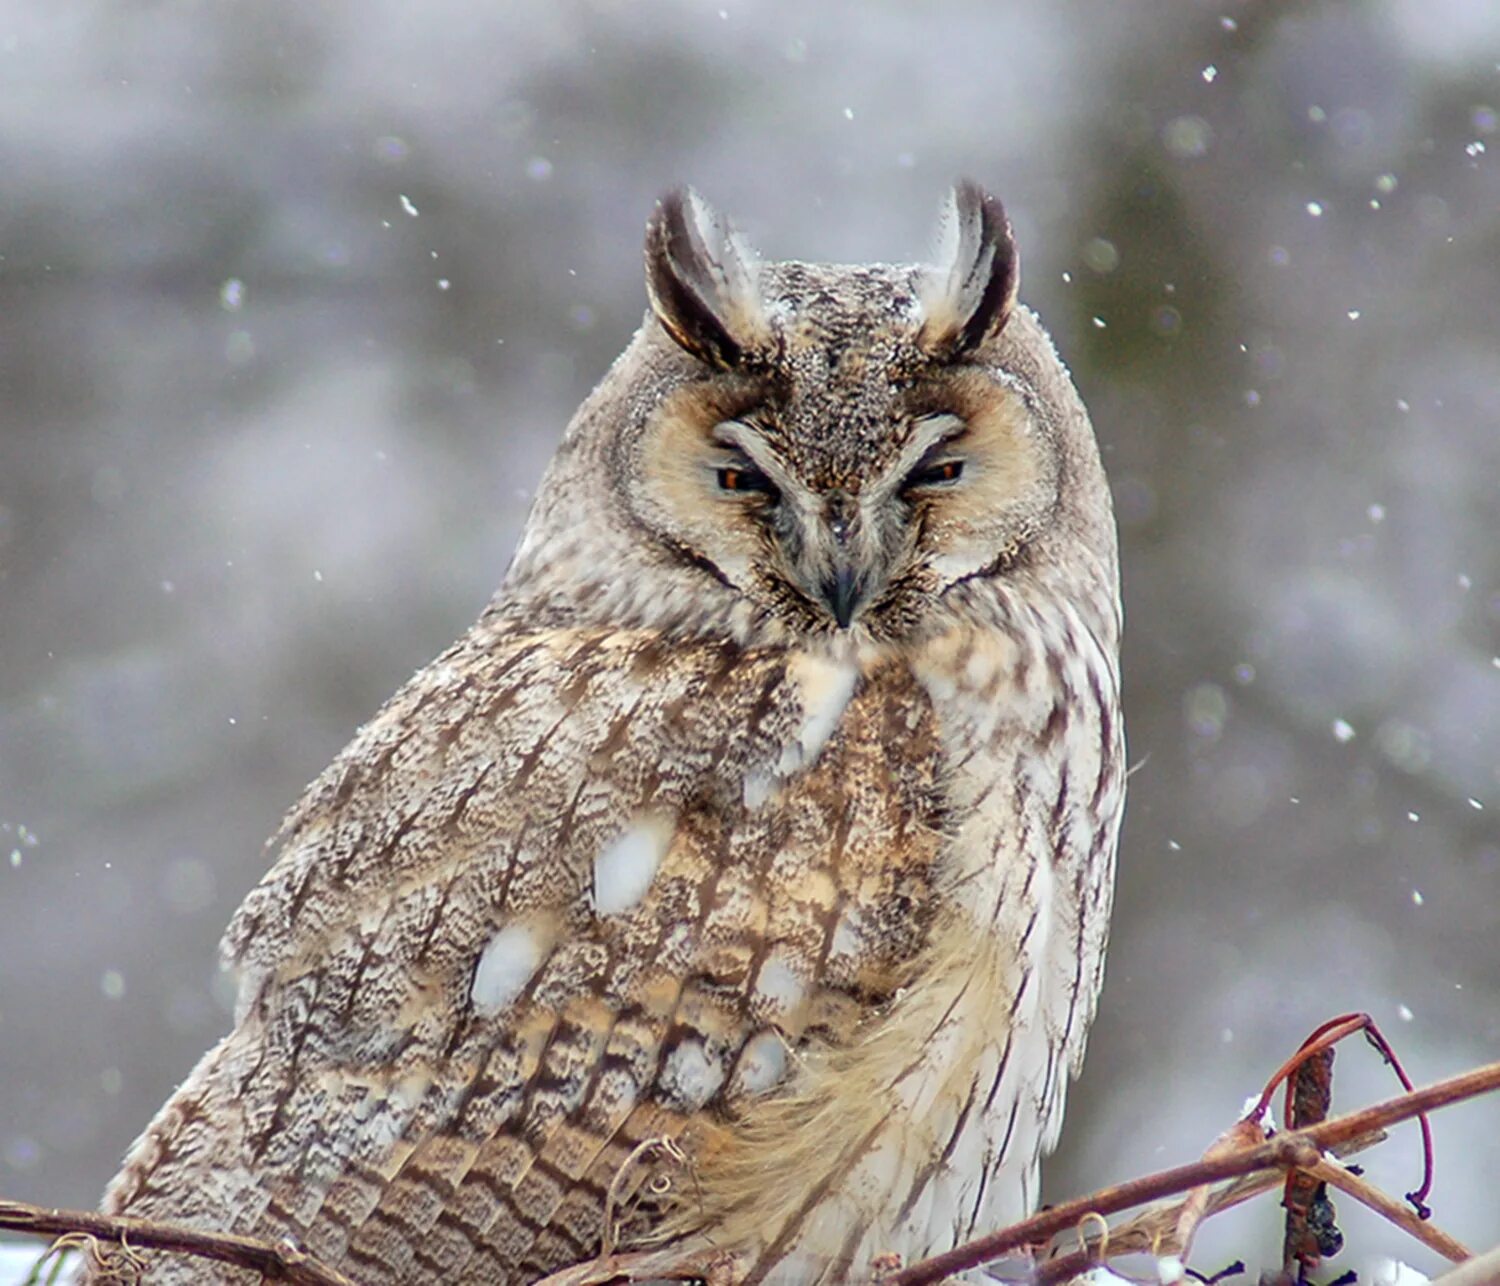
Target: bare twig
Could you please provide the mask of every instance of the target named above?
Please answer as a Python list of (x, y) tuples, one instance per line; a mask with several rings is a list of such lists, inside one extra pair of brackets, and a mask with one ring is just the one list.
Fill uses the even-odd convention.
[(69, 1238), (75, 1245), (82, 1238), (137, 1250), (152, 1249), (196, 1256), (258, 1271), (264, 1280), (298, 1286), (356, 1286), (349, 1278), (326, 1266), (288, 1242), (276, 1244), (237, 1235), (207, 1232), (181, 1225), (94, 1212), (45, 1208), (14, 1201), (0, 1201), (0, 1228), (41, 1236)]
[(1101, 1262), (1109, 1255), (1123, 1255), (1169, 1247), (1190, 1203), (1207, 1217), (1263, 1194), (1281, 1184), (1280, 1172), (1268, 1171), (1234, 1180), (1216, 1189), (1209, 1187), (1206, 1203), (1198, 1195), (1204, 1189), (1195, 1188), (1186, 1199), (1158, 1205), (1123, 1223), (1109, 1228), (1107, 1239), (1102, 1234), (1082, 1238), (1082, 1248), (1056, 1255), (1036, 1264), (1030, 1279), (1030, 1286), (1051, 1286), (1068, 1281)]
[(1016, 1224), (910, 1266), (888, 1279), (888, 1286), (927, 1286), (949, 1276), (981, 1265), (1024, 1246), (1045, 1244), (1054, 1234), (1074, 1226), (1090, 1214), (1104, 1216), (1206, 1184), (1265, 1169), (1275, 1169), (1316, 1164), (1321, 1152), (1305, 1136), (1288, 1134), (1237, 1153), (1204, 1159), (1100, 1190), (1089, 1196), (1062, 1203)]
[(888, 1286), (924, 1286), (985, 1263), (1027, 1245), (1043, 1244), (1059, 1231), (1075, 1226), (1088, 1213), (1107, 1215), (1208, 1183), (1268, 1169), (1313, 1168), (1320, 1162), (1322, 1150), (1444, 1106), (1500, 1088), (1500, 1064), (1495, 1062), (1301, 1131), (1289, 1132), (1237, 1153), (1201, 1160), (1102, 1190), (1094, 1195), (1063, 1203), (1026, 1220), (910, 1266), (887, 1279)]
[[(1210, 1203), (1213, 1191), (1212, 1185), (1205, 1184), (1191, 1190), (1180, 1205), (1177, 1218), (1172, 1228), (1174, 1248), (1186, 1259), (1198, 1227), (1210, 1212)], [(1243, 1117), (1217, 1138), (1203, 1154), (1203, 1160), (1233, 1154), (1264, 1143), (1267, 1135), (1258, 1120)]]
[(1421, 1219), (1408, 1208), (1348, 1169), (1324, 1160), (1308, 1172), (1317, 1179), (1337, 1188), (1381, 1215), (1435, 1252), (1456, 1263), (1466, 1261), (1473, 1253), (1429, 1221)]
[[(1179, 1239), (1191, 1209), (1206, 1218), (1246, 1202), (1283, 1184), (1280, 1171), (1269, 1170), (1231, 1180), (1218, 1187), (1194, 1188), (1184, 1200), (1158, 1203), (1110, 1229), (1107, 1241), (1101, 1236), (1081, 1238), (1081, 1248), (1056, 1255), (1037, 1264), (1031, 1279), (1031, 1286), (1050, 1286), (1070, 1279), (1104, 1260), (1106, 1249), (1110, 1255), (1144, 1252), (1186, 1254), (1186, 1245)], [(1378, 1131), (1339, 1146), (1339, 1156), (1353, 1155), (1384, 1140), (1386, 1133)]]

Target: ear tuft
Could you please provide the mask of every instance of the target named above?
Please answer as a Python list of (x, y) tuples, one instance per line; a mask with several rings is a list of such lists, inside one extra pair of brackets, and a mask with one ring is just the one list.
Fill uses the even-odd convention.
[(759, 293), (759, 259), (725, 220), (690, 189), (677, 189), (662, 198), (648, 224), (645, 243), (646, 283), (652, 311), (668, 335), (688, 353), (718, 368), (734, 368), (764, 336), (765, 324)]
[(1018, 289), (1018, 259), (1010, 224), (1000, 201), (971, 180), (963, 179), (955, 185), (944, 208), (939, 227), (939, 249), (935, 263), (928, 271), (922, 294), (924, 321), (917, 341), (924, 350), (939, 360), (957, 360), (1003, 330), (1016, 302)]

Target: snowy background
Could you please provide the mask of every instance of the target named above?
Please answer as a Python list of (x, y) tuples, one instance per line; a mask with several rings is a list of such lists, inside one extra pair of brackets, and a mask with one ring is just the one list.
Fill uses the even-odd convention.
[[(1340, 1010), (1369, 1009), (1422, 1081), (1497, 1057), (1500, 1027), (1500, 11), (1488, 0), (1306, 2), (674, 2), (53, 3), (0, 0), (0, 1196), (89, 1206), (132, 1137), (228, 1021), (214, 943), (268, 860), (260, 845), (303, 786), (403, 679), (468, 626), (501, 576), (534, 483), (567, 417), (639, 322), (641, 228), (658, 192), (690, 179), (775, 258), (919, 258), (944, 186), (971, 173), (1008, 202), (1023, 252), (1023, 292), (1052, 326), (1093, 410), (1116, 492), (1126, 572), (1128, 713), (1134, 773), (1104, 1006), (1048, 1187), (1053, 1200), (1197, 1155), (1306, 1031)], [(1499, 1240), (1500, 1104), (1441, 1114), (1436, 1219), (1479, 1248)], [(1280, 1247), (1274, 1200), (1208, 1227), (1196, 1262), (1270, 1264)], [(1352, 1045), (1338, 1060), (1336, 1107), (1394, 1092), (1374, 1053)], [(1340, 1202), (1354, 1266), (1384, 1252), (1435, 1266), (1400, 1236)], [(1399, 1194), (1419, 1177), (1410, 1126), (1368, 1161), (1375, 1179)]]

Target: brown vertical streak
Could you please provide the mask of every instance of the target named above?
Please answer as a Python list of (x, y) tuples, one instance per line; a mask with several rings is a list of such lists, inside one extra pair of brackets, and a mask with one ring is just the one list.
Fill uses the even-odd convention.
[[(555, 820), (555, 847), (559, 859), (565, 859), (568, 846), (573, 837), (573, 830), (579, 805), (592, 780), (587, 774), (580, 774), (575, 788), (566, 806)], [(585, 869), (577, 872), (580, 876), (587, 875)], [(628, 826), (629, 817), (622, 819)]]
[(456, 798), (449, 815), (444, 824), (445, 828), (451, 831), (457, 824), (474, 800), (496, 766), (494, 760), (487, 760), (471, 782)]
[(372, 852), (362, 846), (354, 847), (346, 854), (327, 862), (315, 864), (308, 868), (307, 877), (298, 888), (287, 913), (288, 924), (294, 923), (297, 915), (311, 890), (312, 875), (326, 872), (328, 885), (335, 887), (346, 887), (349, 868), (357, 863), (361, 870), (388, 858), (421, 817), (430, 798), (430, 790), (422, 796)]
[(354, 973), (349, 982), (344, 1001), (335, 1015), (335, 1021), (342, 1024), (348, 1022), (358, 998), (359, 987), (370, 964), (374, 958), (374, 946), (387, 917), (383, 915), (381, 923), (367, 936), (360, 937), (361, 953), (355, 965)]
[(814, 979), (824, 978), (836, 931), (844, 910), (848, 905), (849, 899), (838, 885), (835, 874), (836, 894), (827, 914), (823, 918), (821, 925), (821, 940), (813, 963), (812, 975)]
[(855, 1220), (835, 1255), (829, 1259), (825, 1268), (840, 1275), (835, 1280), (846, 1281), (853, 1266), (854, 1253), (867, 1230), (863, 1222)]
[(1039, 734), (1039, 740), (1043, 748), (1049, 749), (1057, 745), (1066, 732), (1068, 721), (1068, 705), (1060, 694), (1054, 697), (1048, 716)]
[(971, 1210), (968, 1223), (962, 1240), (967, 1241), (974, 1237), (977, 1224), (984, 1206), (984, 1200), (993, 1170), (1003, 1159), (1003, 1149), (999, 1159), (992, 1159), (987, 1153), (984, 1163), (981, 1167), (974, 1203)]
[(1026, 990), (1032, 978), (1032, 972), (1028, 970), (1023, 970), (1007, 1015), (1007, 1021), (1010, 1027), (1014, 1027), (1015, 1019)]
[[(1070, 989), (1067, 1015), (1061, 1037), (1062, 1041), (1066, 1042), (1072, 1033), (1079, 999), (1082, 993), (1082, 968), (1085, 955), (1082, 930), (1082, 921), (1080, 917), (1073, 981)], [(1051, 1044), (1049, 1040), (1049, 1061), (1051, 1056)]]
[(268, 1126), (251, 1139), (250, 1156), (252, 1161), (259, 1162), (272, 1139), (284, 1122), (284, 1113), (287, 1105), (295, 1094), (299, 1083), (298, 1066), (302, 1049), (311, 1031), (311, 1015), (322, 988), (324, 978), (320, 975), (313, 983), (312, 993), (307, 1002), (307, 1018), (296, 1027), (286, 1059), (286, 1073), (273, 1101), (272, 1116)]
[[(973, 979), (971, 975), (966, 978), (938, 1021), (932, 1028), (931, 1035), (934, 1036), (947, 1025), (956, 1009), (965, 997)], [(888, 1088), (894, 1089), (910, 1076), (923, 1068), (927, 1055), (927, 1050), (923, 1047), (918, 1049), (916, 1058), (905, 1066), (902, 1071), (888, 1082)]]
[(1050, 1099), (1052, 1086), (1056, 1069), (1056, 1061), (1059, 1050), (1057, 1042), (1048, 1037), (1047, 1044), (1047, 1057), (1041, 1084), (1042, 1088), (1041, 1100), (1037, 1103), (1038, 1109), (1045, 1109)]
[(590, 762), (597, 766), (609, 764), (617, 754), (630, 744), (630, 736), (641, 709), (650, 694), (650, 690), (646, 689), (639, 694), (623, 712), (618, 713), (612, 721), (603, 741), (596, 747), (590, 756)]
[(1057, 796), (1052, 807), (1049, 820), (1049, 837), (1053, 863), (1059, 865), (1065, 849), (1065, 837), (1071, 828), (1069, 815), (1071, 802), (1070, 792), (1071, 780), (1067, 761), (1060, 765)]
[[(1020, 810), (1018, 820), (1019, 826), (1015, 849), (1018, 854), (1025, 854), (1030, 846), (1031, 821), (1024, 810), (1024, 804), (1018, 798), (1016, 807)], [(1002, 909), (1004, 890), (1003, 882), (996, 882), (995, 897), (991, 910), (992, 921), (998, 918)], [(1028, 867), (1027, 876), (1028, 882), (1034, 873), (1035, 865)], [(984, 871), (976, 871), (975, 875), (984, 875)], [(988, 789), (984, 796), (988, 796)]]
[(726, 639), (720, 641), (715, 648), (717, 664), (709, 673), (706, 680), (706, 697), (716, 698), (737, 686), (736, 681), (743, 663), (750, 655), (732, 640)]
[(573, 710), (581, 703), (599, 672), (594, 668), (586, 666), (580, 661), (575, 665), (575, 658), (569, 656), (567, 665), (563, 670), (566, 679), (556, 687), (555, 694), (559, 702), (567, 709)]
[(770, 665), (765, 679), (746, 717), (744, 730), (747, 740), (753, 740), (762, 722), (774, 706), (774, 698), (785, 677), (785, 661), (779, 661)]
[[(1033, 906), (1025, 928), (1016, 946), (1016, 952), (1018, 956), (1023, 952), (1030, 939), (1038, 920), (1040, 913), (1040, 906)], [(1023, 970), (1023, 977), (1029, 977), (1029, 971)]]
[(529, 836), (530, 828), (529, 822), (523, 819), (517, 825), (514, 839), (504, 866), (504, 872), (499, 889), (490, 904), (497, 909), (508, 905), (510, 888), (517, 873), (518, 858)]
[(1014, 1040), (1014, 1030), (1013, 1026), (1007, 1030), (1006, 1039), (999, 1060), (990, 1092), (986, 1099), (983, 1110), (986, 1117), (992, 1112), (995, 1100), (1004, 1077)]
[(424, 928), (413, 957), (413, 963), (420, 964), (425, 962), (439, 928), (443, 923), (450, 896), (455, 885), (459, 883), (467, 872), (460, 868), (460, 871), (444, 882), (439, 899), (431, 908), (428, 921)]
[[(512, 672), (539, 654), (548, 651), (544, 636), (533, 635), (525, 644), (517, 647), (499, 663), (487, 668), (482, 677), (486, 689), (496, 697), (509, 699), (514, 691), (511, 687), (499, 688), (500, 681), (510, 676)], [(494, 712), (490, 704), (479, 707), (477, 713), (486, 717)], [(453, 658), (441, 658), (440, 663)]]
[(1007, 635), (1016, 645), (1015, 656), (1011, 672), (1012, 680), (1018, 691), (1024, 692), (1028, 684), (1032, 662), (1030, 635), (1013, 629), (1007, 629)]
[(898, 1209), (896, 1219), (903, 1220), (908, 1216), (933, 1178), (950, 1160), (966, 1125), (978, 1092), (978, 1082), (971, 1082), (968, 1096), (951, 1130), (948, 1141), (939, 1155), (923, 1167), (915, 1177), (911, 1190)]
[(251, 1085), (257, 1082), (264, 1067), (269, 1053), (269, 1048), (267, 1042), (263, 1041), (259, 1043), (259, 1051), (254, 1065), (240, 1080), (236, 1089), (236, 1097), (242, 1100), (247, 1097)]
[(841, 1158), (838, 1165), (813, 1184), (775, 1238), (762, 1253), (741, 1286), (759, 1286), (785, 1250), (789, 1247), (808, 1216), (822, 1201), (837, 1180), (843, 1179), (859, 1159), (863, 1157), (886, 1124), (883, 1119), (869, 1129), (854, 1148)]
[(1008, 1150), (1020, 1104), (1019, 1094), (1012, 1102), (1005, 1132), (996, 1155), (996, 1166), (1003, 1164)]
[(537, 738), (529, 748), (505, 783), (506, 788), (513, 793), (521, 791), (536, 768), (552, 737), (570, 718), (570, 712), (565, 712)]
[(1117, 768), (1117, 753), (1111, 702), (1107, 701), (1094, 667), (1087, 667), (1091, 693), (1096, 703), (1099, 713), (1101, 728), (1100, 761), (1098, 778), (1090, 800), (1090, 809), (1097, 817), (1105, 792), (1112, 781)]
[(828, 850), (828, 859), (832, 876), (837, 887), (842, 887), (843, 864), (852, 828), (857, 801), (850, 794), (841, 794), (843, 805), (834, 821), (834, 827)]
[(464, 702), (464, 698), (475, 691), (475, 676), (465, 672), (456, 686), (445, 691), (445, 702), (450, 708), (442, 713), (450, 716), (439, 723), (435, 740), (437, 746), (445, 752), (455, 743), (467, 724), (472, 712), (472, 701)]
[[(1065, 654), (1044, 643), (1042, 647), (1046, 669), (1054, 689), (1067, 696), (1071, 696), (1071, 686), (1068, 680), (1065, 662)], [(1034, 613), (1037, 621), (1038, 637), (1045, 638), (1046, 632), (1045, 625), (1041, 623), (1040, 615)]]

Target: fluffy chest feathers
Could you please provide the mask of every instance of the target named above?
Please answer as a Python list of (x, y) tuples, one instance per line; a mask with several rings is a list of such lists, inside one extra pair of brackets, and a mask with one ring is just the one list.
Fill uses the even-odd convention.
[[(665, 642), (649, 632), (557, 631), (499, 639), (483, 625), (405, 688), (321, 778), (286, 823), (280, 860), (238, 912), (225, 943), (243, 973), (237, 1027), (168, 1105), (111, 1192), (114, 1205), (148, 1215), (166, 1190), (200, 1193), (204, 1209), (233, 1209), (232, 1231), (293, 1237), (366, 1280), (528, 1280), (610, 1243), (737, 1246), (753, 1279), (839, 1281), (849, 1266), (891, 1249), (914, 1257), (1031, 1200), (1037, 1152), (1050, 1134), (1099, 973), (1084, 947), (1100, 945), (1114, 837), (1083, 839), (1101, 763), (1098, 723), (1052, 715), (1055, 691), (1089, 688), (1006, 634), (964, 630), (909, 654), (830, 656)], [(1087, 724), (1094, 758), (1078, 749)]]
[[(717, 1240), (759, 1239), (755, 1271), (774, 1281), (835, 1280), (876, 1255), (894, 1250), (910, 1259), (1020, 1217), (1035, 1204), (1039, 1155), (1056, 1141), (1067, 1071), (1076, 1070), (1100, 978), (1121, 787), (1117, 726), (1104, 702), (1115, 693), (1114, 672), (1102, 648), (1084, 648), (1077, 663), (1053, 662), (1039, 640), (1001, 632), (961, 631), (938, 639), (910, 658), (867, 670), (866, 684), (898, 684), (932, 730), (943, 840), (925, 861), (927, 934), (905, 966), (901, 986), (838, 1047), (807, 1047), (786, 1093), (743, 1106), (730, 1127), (700, 1125), (703, 1174)], [(1064, 610), (1048, 624), (1061, 635), (1087, 633), (1077, 616)], [(827, 752), (837, 762), (851, 747), (839, 740)]]

